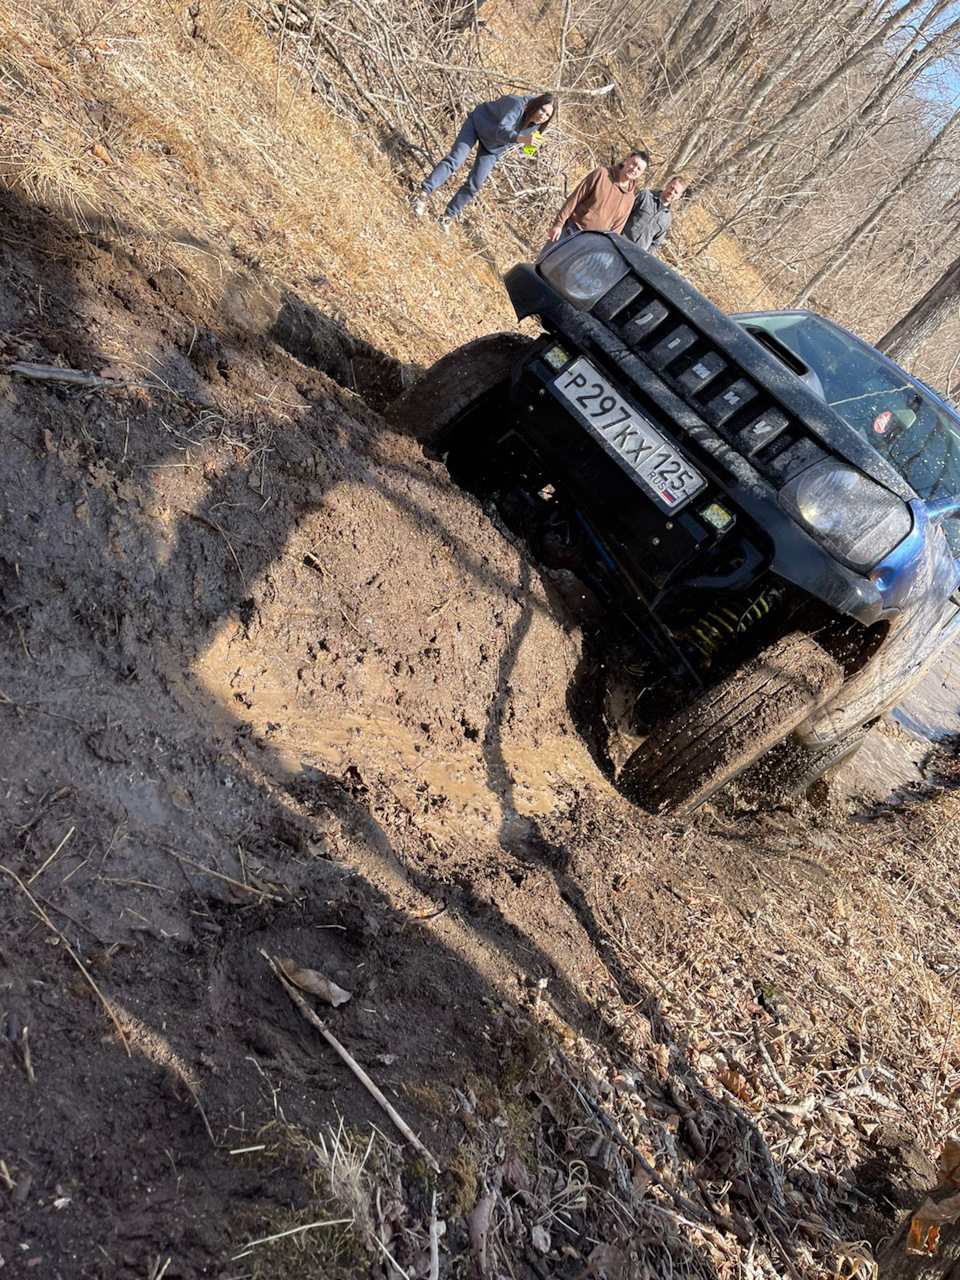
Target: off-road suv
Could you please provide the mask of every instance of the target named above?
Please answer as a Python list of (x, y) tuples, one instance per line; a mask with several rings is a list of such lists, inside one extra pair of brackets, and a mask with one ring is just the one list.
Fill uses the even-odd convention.
[(959, 618), (960, 417), (894, 364), (838, 326), (802, 310), (727, 317), (672, 270), (619, 236), (584, 233), (559, 244), (537, 264), (513, 267), (505, 282), (518, 317), (538, 316), (545, 332), (537, 339), (501, 333), (472, 342), (440, 360), (401, 401), (394, 418), (448, 464), (456, 478), (495, 499), (507, 522), (522, 530), (535, 559), (573, 571), (604, 604), (604, 630), (642, 654), (633, 729), (643, 737), (618, 774), (623, 791), (650, 807), (687, 811), (763, 756), (786, 788), (798, 793), (856, 749), (869, 725), (898, 702), (944, 648)]

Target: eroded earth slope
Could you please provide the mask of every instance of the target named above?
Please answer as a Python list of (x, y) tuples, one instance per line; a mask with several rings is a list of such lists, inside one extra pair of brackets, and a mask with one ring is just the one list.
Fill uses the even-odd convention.
[[(844, 1239), (880, 1233), (928, 1174), (921, 1155), (950, 1122), (957, 1068), (944, 996), (956, 937), (956, 889), (935, 882), (952, 801), (915, 798), (900, 808), (857, 793), (774, 815), (709, 808), (683, 825), (648, 817), (618, 797), (590, 732), (593, 662), (556, 592), (480, 507), (376, 413), (411, 373), (238, 262), (213, 284), (151, 266), (6, 195), (0, 285), (3, 506), (0, 527), (0, 840), (0, 1256), (5, 1277), (412, 1276), (598, 1277), (816, 1273)], [(352, 995), (320, 1016), (418, 1134), (441, 1170), (411, 1145), (281, 988), (263, 953), (316, 969)], [(97, 386), (31, 377), (23, 362), (97, 373)], [(138, 369), (115, 354), (147, 352)]]

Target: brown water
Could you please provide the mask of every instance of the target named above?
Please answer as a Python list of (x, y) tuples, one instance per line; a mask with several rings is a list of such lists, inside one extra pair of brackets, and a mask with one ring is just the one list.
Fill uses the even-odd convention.
[(893, 796), (902, 788), (923, 780), (933, 744), (960, 732), (960, 647), (954, 642), (937, 663), (894, 711), (872, 731), (862, 749), (844, 771), (843, 778), (851, 790), (861, 790)]

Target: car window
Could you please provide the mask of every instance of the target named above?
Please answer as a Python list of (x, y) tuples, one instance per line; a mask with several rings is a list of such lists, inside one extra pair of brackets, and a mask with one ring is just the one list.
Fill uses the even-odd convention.
[[(894, 466), (921, 499), (930, 500), (960, 496), (960, 419), (937, 405), (917, 382), (879, 357), (870, 347), (813, 315), (787, 313), (745, 317), (743, 323), (764, 329), (818, 373), (826, 401), (842, 418)], [(960, 519), (949, 519), (942, 524), (954, 555), (960, 557)]]

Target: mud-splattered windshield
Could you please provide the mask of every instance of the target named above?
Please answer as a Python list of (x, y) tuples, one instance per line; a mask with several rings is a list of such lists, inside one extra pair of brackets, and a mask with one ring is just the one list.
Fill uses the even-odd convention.
[[(924, 501), (960, 496), (960, 419), (940, 407), (921, 386), (896, 367), (887, 363), (871, 348), (818, 317), (805, 313), (777, 313), (736, 318), (746, 327), (763, 329), (815, 371), (821, 382), (826, 402), (894, 467)], [(953, 519), (943, 522), (954, 555), (960, 555), (960, 520)]]

